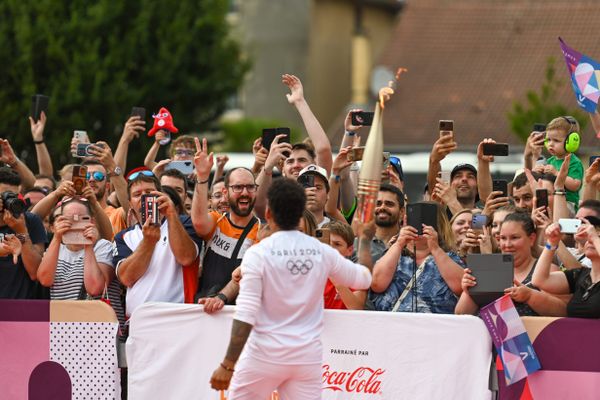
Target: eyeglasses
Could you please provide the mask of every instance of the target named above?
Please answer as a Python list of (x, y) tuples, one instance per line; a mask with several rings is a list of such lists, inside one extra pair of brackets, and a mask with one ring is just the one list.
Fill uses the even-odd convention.
[(191, 149), (177, 149), (176, 148), (175, 153), (177, 156), (193, 156), (195, 155), (195, 151)]
[(140, 174), (150, 177), (156, 176), (151, 172), (153, 171), (145, 170), (141, 170), (143, 171), (138, 171), (132, 174), (128, 177), (128, 181), (132, 181), (139, 177)]
[(254, 184), (249, 184), (245, 185), (231, 185), (227, 187), (231, 188), (234, 193), (241, 193), (245, 189), (250, 193), (251, 193), (255, 192), (258, 187), (258, 185)]
[(91, 173), (89, 172), (86, 173), (86, 179), (89, 181), (92, 176), (94, 180), (97, 181), (104, 181), (105, 177), (105, 174), (99, 171), (95, 171)]

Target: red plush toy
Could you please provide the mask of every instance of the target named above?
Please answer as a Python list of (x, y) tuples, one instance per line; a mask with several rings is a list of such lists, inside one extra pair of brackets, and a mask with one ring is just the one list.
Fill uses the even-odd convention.
[(164, 107), (162, 107), (157, 114), (153, 114), (154, 122), (152, 129), (148, 132), (148, 136), (152, 137), (160, 130), (165, 130), (172, 133), (177, 133), (178, 129), (174, 125), (172, 116), (168, 110)]

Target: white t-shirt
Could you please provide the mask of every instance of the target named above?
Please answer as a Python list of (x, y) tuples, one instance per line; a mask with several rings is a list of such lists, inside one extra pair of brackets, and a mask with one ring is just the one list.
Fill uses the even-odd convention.
[(328, 276), (338, 284), (359, 290), (368, 288), (371, 283), (371, 274), (367, 268), (344, 258), (333, 248), (320, 242), (316, 239), (294, 230), (295, 231), (278, 231), (246, 251), (241, 264), (242, 274), (235, 318), (254, 326), (244, 350), (252, 357), (267, 362), (281, 364), (317, 364), (321, 362), (322, 356), (321, 334), (323, 327), (323, 292)]

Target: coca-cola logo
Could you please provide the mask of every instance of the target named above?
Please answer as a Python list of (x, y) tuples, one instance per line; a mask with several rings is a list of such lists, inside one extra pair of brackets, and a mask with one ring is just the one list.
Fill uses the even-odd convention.
[(342, 391), (354, 393), (375, 394), (379, 393), (382, 384), (381, 377), (385, 371), (381, 368), (375, 369), (368, 367), (359, 367), (352, 371), (332, 371), (329, 364), (323, 365), (322, 382), (324, 384), (323, 389), (329, 389), (335, 391)]

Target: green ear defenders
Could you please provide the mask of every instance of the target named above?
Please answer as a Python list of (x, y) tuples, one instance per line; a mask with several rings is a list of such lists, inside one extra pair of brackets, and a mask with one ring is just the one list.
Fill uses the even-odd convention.
[(572, 117), (566, 116), (561, 117), (566, 120), (571, 126), (566, 138), (564, 145), (565, 150), (569, 153), (575, 153), (579, 149), (580, 145), (580, 134), (575, 130), (577, 125), (577, 121)]
[[(564, 143), (564, 148), (566, 152), (571, 153), (575, 153), (579, 149), (580, 145), (580, 134), (575, 130), (577, 125), (576, 121), (573, 117), (567, 116), (562, 116), (562, 118), (568, 122), (571, 126), (568, 133)], [(548, 140), (546, 136), (544, 143), (545, 147), (548, 148)]]

